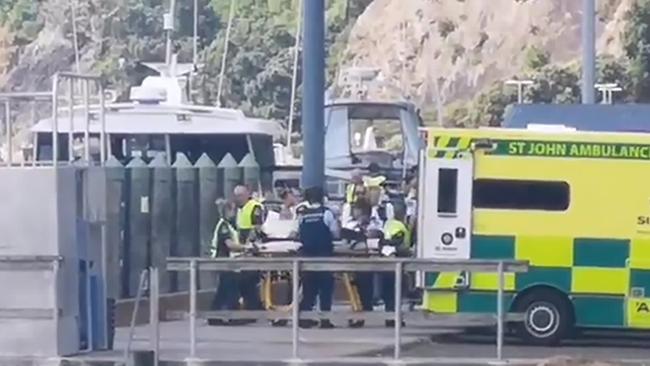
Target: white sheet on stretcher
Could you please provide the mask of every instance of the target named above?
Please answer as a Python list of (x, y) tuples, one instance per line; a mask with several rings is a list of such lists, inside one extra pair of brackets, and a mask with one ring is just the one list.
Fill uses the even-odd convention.
[(263, 232), (270, 238), (289, 238), (293, 232), (295, 232), (297, 228), (297, 220), (293, 220), (281, 219), (279, 213), (274, 211), (270, 211), (267, 215), (265, 222), (262, 227)]
[(260, 245), (260, 252), (290, 252), (299, 250), (301, 246), (300, 242), (290, 239), (291, 235), (297, 230), (297, 220), (285, 219), (280, 218), (279, 212), (271, 211), (267, 214), (265, 222), (261, 228), (268, 237), (274, 240)]

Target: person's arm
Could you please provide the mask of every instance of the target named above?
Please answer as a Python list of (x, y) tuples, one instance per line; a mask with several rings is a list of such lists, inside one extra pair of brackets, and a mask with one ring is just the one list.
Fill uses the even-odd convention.
[(253, 211), (252, 214), (252, 223), (256, 230), (257, 230), (261, 229), (262, 225), (263, 225), (265, 220), (264, 209), (262, 206), (256, 206)]
[(323, 219), (325, 223), (328, 227), (334, 238), (338, 238), (339, 236), (339, 228), (338, 223), (334, 215), (330, 210), (326, 210), (324, 214)]
[(392, 203), (387, 203), (386, 206), (386, 221), (394, 219), (394, 207)]
[(253, 209), (251, 221), (253, 225), (253, 229), (249, 236), (249, 241), (263, 240), (266, 236), (262, 229), (265, 219), (265, 214), (264, 207), (258, 206)]

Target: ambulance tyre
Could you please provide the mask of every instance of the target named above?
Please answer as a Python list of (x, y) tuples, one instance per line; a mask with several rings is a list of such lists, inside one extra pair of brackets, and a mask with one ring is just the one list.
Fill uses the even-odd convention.
[(557, 345), (560, 341), (571, 333), (574, 323), (572, 306), (569, 299), (563, 294), (560, 291), (548, 288), (541, 288), (537, 289), (531, 289), (515, 302), (514, 307), (515, 312), (524, 313), (524, 321), (517, 323), (515, 328), (518, 336), (528, 344), (544, 346), (548, 346)]

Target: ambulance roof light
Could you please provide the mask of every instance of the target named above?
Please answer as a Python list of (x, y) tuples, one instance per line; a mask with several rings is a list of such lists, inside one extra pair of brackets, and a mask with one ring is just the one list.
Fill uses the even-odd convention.
[(528, 124), (527, 129), (532, 131), (555, 132), (575, 132), (576, 128), (564, 125), (558, 124)]

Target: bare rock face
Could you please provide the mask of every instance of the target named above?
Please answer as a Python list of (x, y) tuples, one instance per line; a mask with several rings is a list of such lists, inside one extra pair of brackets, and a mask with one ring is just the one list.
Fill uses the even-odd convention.
[[(535, 46), (550, 52), (553, 63), (569, 62), (580, 56), (582, 1), (550, 0), (540, 1), (516, 0), (375, 0), (358, 20), (351, 33), (343, 67), (377, 67), (385, 83), (399, 86), (403, 95), (421, 103), (439, 99), (443, 103), (471, 97), (489, 83), (516, 75), (524, 68), (526, 48)], [(630, 0), (599, 1), (602, 10), (606, 5), (608, 14), (599, 17), (597, 27), (604, 40), (599, 41), (600, 47), (612, 53), (620, 53), (620, 23), (625, 15), (623, 6), (629, 6)], [(378, 86), (368, 91), (369, 95), (376, 98), (396, 98), (396, 91)]]

